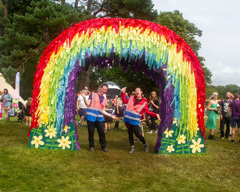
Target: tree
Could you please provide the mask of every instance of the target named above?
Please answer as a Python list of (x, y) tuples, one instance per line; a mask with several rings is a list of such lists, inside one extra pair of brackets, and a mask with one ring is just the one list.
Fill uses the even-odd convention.
[(205, 66), (204, 61), (205, 61), (204, 57), (199, 56), (198, 52), (201, 47), (201, 43), (195, 39), (196, 36), (201, 37), (202, 33), (203, 32), (194, 25), (196, 24), (191, 23), (187, 20), (183, 18), (182, 14), (177, 10), (176, 10), (172, 12), (160, 12), (155, 22), (167, 27), (176, 33), (188, 43), (188, 44), (196, 54), (202, 66), (204, 74), (206, 84), (211, 84), (211, 78), (212, 74), (210, 70), (206, 67)]
[(90, 78), (91, 78), (90, 90), (97, 90), (98, 86), (107, 81), (112, 81), (119, 85), (120, 87), (124, 87), (127, 86), (127, 91), (130, 95), (132, 93), (131, 92), (135, 90), (136, 86), (141, 86), (144, 92), (146, 98), (147, 97), (148, 99), (150, 93), (155, 89), (159, 94), (161, 90), (158, 86), (156, 90), (156, 83), (150, 78), (147, 77), (144, 73), (140, 72), (138, 73), (134, 71), (130, 71), (130, 67), (128, 67), (128, 69), (125, 73), (123, 69), (120, 65), (120, 67), (113, 68), (109, 67), (107, 71), (105, 68), (101, 69), (98, 69), (94, 68), (94, 70), (91, 74)]
[(62, 5), (46, 0), (40, 1), (32, 1), (30, 6), (26, 7), (26, 11), (24, 15), (18, 14), (14, 14), (12, 21), (7, 28), (7, 34), (3, 36), (0, 45), (0, 49), (7, 47), (9, 51), (1, 55), (0, 60), (0, 69), (7, 81), (11, 82), (14, 75), (17, 70), (21, 72), (22, 76), (22, 83), (24, 87), (24, 92), (21, 92), (21, 95), (26, 98), (31, 94), (33, 78), (39, 59), (43, 52), (43, 51), (48, 44), (65, 29), (69, 27), (74, 24), (90, 18), (87, 12), (79, 9), (75, 9), (68, 4)]
[(209, 98), (212, 94), (214, 92), (218, 92), (218, 98), (221, 99), (225, 98), (227, 92), (231, 92), (232, 94), (237, 93), (239, 93), (240, 87), (237, 85), (229, 84), (231, 85), (221, 86), (207, 85), (206, 88), (206, 98)]

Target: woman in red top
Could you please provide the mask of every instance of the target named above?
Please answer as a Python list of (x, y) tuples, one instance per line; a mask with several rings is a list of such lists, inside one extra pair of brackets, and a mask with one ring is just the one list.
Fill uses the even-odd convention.
[(145, 111), (146, 115), (157, 117), (160, 121), (160, 115), (156, 113), (150, 112), (148, 108), (148, 101), (143, 97), (142, 96), (143, 93), (141, 88), (139, 87), (138, 86), (135, 90), (135, 96), (131, 95), (130, 99), (126, 99), (126, 94), (125, 96), (126, 88), (126, 87), (121, 89), (123, 103), (127, 104), (125, 113), (123, 121), (125, 122), (128, 128), (128, 132), (130, 144), (131, 147), (129, 153), (133, 153), (135, 151), (134, 144), (133, 133), (135, 134), (137, 138), (139, 138), (142, 143), (143, 143), (145, 148), (145, 152), (149, 152), (149, 146), (146, 142), (144, 138), (140, 133), (139, 130), (140, 118)]

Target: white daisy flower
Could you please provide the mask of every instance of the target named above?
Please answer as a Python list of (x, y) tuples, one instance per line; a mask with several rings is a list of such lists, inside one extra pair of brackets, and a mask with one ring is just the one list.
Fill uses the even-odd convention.
[(201, 148), (205, 147), (204, 146), (204, 145), (199, 143), (201, 143), (201, 138), (198, 138), (197, 142), (193, 139), (192, 141), (193, 145), (190, 145), (190, 148), (192, 148), (192, 153), (196, 153), (197, 150), (200, 154), (201, 151)]
[(56, 137), (57, 131), (57, 129), (52, 126), (50, 129), (47, 129), (43, 131), (46, 133), (45, 137), (49, 137), (51, 139), (54, 137)]
[(170, 153), (174, 151), (175, 151), (175, 148), (174, 150), (173, 145), (169, 145), (166, 150)]
[(168, 127), (164, 133), (165, 135), (166, 133), (166, 138), (171, 137), (173, 136), (171, 135), (175, 132), (173, 130), (169, 130), (168, 132)]
[(70, 126), (65, 125), (64, 129), (62, 130), (65, 131), (66, 134), (69, 128), (70, 130)]
[(178, 140), (178, 144), (182, 144), (180, 143), (185, 144), (186, 143), (186, 139), (185, 141), (186, 137), (183, 133), (182, 136), (181, 134)]
[(31, 144), (36, 146), (35, 147), (36, 149), (37, 147), (38, 149), (39, 145), (44, 145), (44, 142), (40, 140), (42, 140), (42, 135), (38, 136), (40, 137), (34, 136), (33, 139), (35, 139), (31, 141)]
[(70, 139), (69, 138), (67, 135), (66, 139), (63, 135), (60, 140), (59, 138), (57, 141), (59, 143), (58, 147), (62, 147), (62, 149), (65, 149), (65, 147), (69, 149), (70, 147), (71, 141), (67, 141)]

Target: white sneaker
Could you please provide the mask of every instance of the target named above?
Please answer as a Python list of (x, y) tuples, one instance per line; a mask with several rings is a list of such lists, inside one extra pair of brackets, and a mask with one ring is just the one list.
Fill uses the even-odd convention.
[(152, 130), (148, 131), (147, 133), (152, 134), (153, 133)]
[(155, 129), (155, 133), (158, 133), (157, 129), (156, 131)]

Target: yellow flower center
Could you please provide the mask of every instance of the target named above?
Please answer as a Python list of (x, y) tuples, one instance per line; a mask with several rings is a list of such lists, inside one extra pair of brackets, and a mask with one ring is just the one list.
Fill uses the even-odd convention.
[(51, 134), (53, 131), (50, 131)]
[(179, 139), (182, 140), (182, 138)]
[(196, 143), (195, 147), (197, 148), (198, 146)]
[(38, 143), (39, 141), (40, 140), (35, 141)]
[(65, 142), (64, 140), (63, 144), (67, 143)]

